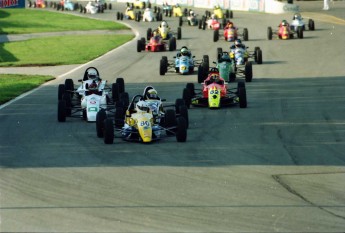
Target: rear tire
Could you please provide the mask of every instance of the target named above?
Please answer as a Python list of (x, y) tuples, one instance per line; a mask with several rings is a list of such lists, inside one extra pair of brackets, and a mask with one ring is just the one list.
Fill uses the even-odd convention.
[(107, 144), (113, 144), (114, 138), (114, 127), (112, 119), (108, 118), (106, 120), (105, 118), (104, 125), (104, 143)]

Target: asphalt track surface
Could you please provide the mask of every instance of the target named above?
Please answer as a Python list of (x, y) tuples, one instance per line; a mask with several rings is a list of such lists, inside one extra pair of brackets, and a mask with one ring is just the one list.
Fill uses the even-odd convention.
[[(321, 12), (322, 2), (308, 3), (301, 2), (306, 8), (304, 16), (315, 15), (316, 31), (305, 31), (304, 38), (285, 41), (266, 39), (267, 26), (275, 27), (282, 18), (291, 19), (291, 15), (271, 15), (241, 12), (235, 12), (233, 21), (240, 27), (247, 27), (249, 31), (249, 41), (245, 43), (251, 48), (258, 46), (262, 49), (264, 64), (253, 66), (254, 78), (252, 83), (247, 83), (248, 108), (233, 107), (214, 111), (202, 108), (190, 108), (190, 126), (186, 143), (179, 143), (173, 138), (146, 145), (115, 140), (114, 145), (105, 145), (102, 140), (96, 137), (95, 125), (76, 119), (69, 119), (64, 123), (57, 123), (57, 86), (67, 78), (79, 79), (87, 66), (98, 67), (102, 78), (114, 82), (117, 77), (124, 77), (127, 91), (132, 95), (140, 93), (147, 84), (154, 85), (161, 96), (172, 102), (181, 95), (186, 82), (196, 82), (196, 75), (184, 76), (173, 74), (159, 76), (158, 68), (161, 56), (174, 57), (174, 52), (152, 53), (137, 53), (135, 40), (84, 66), (49, 67), (45, 69), (27, 68), (24, 72), (49, 73), (60, 77), (0, 109), (0, 200), (1, 232), (344, 232), (345, 226), (345, 154), (345, 114), (344, 43), (345, 24), (330, 15), (340, 11)], [(183, 26), (181, 40), (177, 42), (178, 48), (186, 44), (197, 58), (207, 53), (211, 60), (215, 59), (217, 46), (225, 49), (229, 46), (225, 41), (212, 42), (212, 31), (202, 31), (196, 28)], [(156, 23), (138, 23), (126, 21), (143, 36), (148, 26), (156, 27)], [(94, 17), (111, 20), (115, 18), (114, 10)], [(167, 19), (174, 29), (177, 25), (177, 19)], [(344, 2), (334, 2), (342, 6)]]

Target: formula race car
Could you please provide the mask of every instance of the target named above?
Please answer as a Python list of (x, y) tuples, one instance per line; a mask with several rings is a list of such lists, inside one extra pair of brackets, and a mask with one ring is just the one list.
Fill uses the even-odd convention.
[[(136, 95), (132, 99), (125, 111), (123, 106), (116, 106), (115, 115), (115, 120), (107, 116), (105, 111), (100, 111), (97, 115), (98, 125), (96, 122), (97, 137), (104, 137), (104, 144), (112, 144), (114, 141), (114, 137), (117, 136), (127, 141), (131, 141), (149, 143), (163, 138), (169, 136), (175, 136), (178, 142), (185, 142), (187, 138), (187, 120), (182, 116), (177, 116), (174, 109), (169, 109), (161, 116), (154, 115), (148, 104), (144, 99), (144, 96), (140, 95)], [(186, 111), (187, 109), (185, 105), (181, 105)], [(164, 131), (167, 135), (162, 135)], [(114, 134), (118, 132), (118, 136)], [(180, 103), (182, 103), (181, 99)]]
[(38, 0), (34, 1), (33, 2), (29, 0), (28, 3), (28, 7), (31, 8), (31, 7), (36, 8), (45, 8), (49, 5), (47, 5), (47, 1), (42, 0)]
[[(219, 5), (215, 5), (213, 10), (213, 14), (216, 18), (221, 19), (233, 18), (233, 12), (227, 9), (226, 9), (224, 14), (223, 8), (222, 10)], [(207, 10), (205, 13), (206, 17), (210, 17), (212, 14), (211, 12)]]
[[(229, 53), (227, 52), (220, 51), (219, 55), (218, 53), (218, 57), (217, 62), (214, 62), (215, 65), (216, 63), (216, 67), (219, 71), (219, 74), (221, 78), (222, 78), (227, 82), (231, 82), (235, 81), (236, 77), (236, 70), (235, 72), (236, 67), (233, 60), (230, 57)], [(202, 65), (199, 69), (203, 69)]]
[(291, 30), (289, 23), (285, 20), (283, 20), (278, 27), (278, 30), (273, 32), (272, 27), (268, 27), (267, 32), (268, 41), (273, 39), (273, 35), (276, 35), (278, 39), (286, 40), (289, 39), (293, 39), (295, 34), (297, 35), (297, 38), (302, 39), (303, 39), (303, 28), (302, 26), (298, 26), (296, 32), (295, 30)]
[(176, 39), (175, 37), (171, 37), (168, 41), (169, 42), (164, 41), (159, 35), (154, 35), (156, 36), (152, 36), (149, 40), (147, 44), (146, 41), (147, 40), (143, 37), (139, 40), (137, 42), (137, 52), (146, 51), (154, 52), (165, 51), (172, 51), (176, 50)]
[[(203, 16), (201, 20), (199, 21), (198, 28), (201, 29), (205, 30), (206, 28), (209, 29), (218, 30), (222, 27), (222, 23), (219, 20), (219, 19), (213, 16), (211, 17), (207, 17)], [(225, 18), (223, 21), (223, 26), (225, 23)]]
[(121, 12), (117, 12), (117, 20), (123, 20), (123, 18), (130, 20), (134, 20), (138, 22), (140, 21), (142, 17), (142, 13), (139, 11), (135, 11), (134, 8), (130, 7), (127, 7), (124, 14)]
[(183, 99), (185, 102), (187, 107), (190, 107), (190, 105), (196, 106), (207, 107), (211, 109), (234, 105), (239, 104), (240, 108), (247, 108), (247, 100), (245, 84), (244, 82), (238, 82), (237, 88), (230, 89), (224, 79), (219, 77), (219, 72), (217, 68), (211, 68), (210, 72), (208, 76), (204, 81), (200, 90), (196, 90), (193, 83), (187, 83), (186, 88), (183, 89)]
[(179, 26), (181, 27), (183, 25), (184, 21), (186, 21), (189, 26), (198, 26), (200, 21), (200, 25), (201, 25), (201, 21), (198, 19), (196, 14), (190, 9), (188, 13), (188, 15), (186, 19), (186, 20), (182, 17), (183, 16), (179, 17)]
[(154, 32), (157, 32), (163, 40), (168, 40), (173, 37), (177, 38), (179, 41), (182, 37), (182, 31), (181, 27), (179, 27), (177, 28), (177, 32), (171, 30), (166, 21), (162, 21), (160, 25), (157, 29), (153, 30), (150, 28), (147, 29), (147, 40), (148, 40), (153, 36)]
[(233, 23), (230, 21), (228, 21), (223, 30), (223, 33), (220, 33), (220, 29), (214, 30), (213, 41), (216, 42), (218, 41), (220, 36), (223, 36), (225, 40), (226, 41), (230, 42), (235, 41), (235, 40), (240, 38), (245, 41), (248, 41), (249, 37), (247, 28), (243, 28), (242, 30), (237, 27), (235, 27)]
[[(295, 13), (293, 17), (293, 19), (290, 25), (290, 29), (294, 31), (297, 31), (299, 27), (302, 27), (303, 30), (305, 30), (307, 29), (306, 26), (305, 22), (304, 22), (302, 17), (300, 13)], [(309, 19), (308, 22), (308, 29), (312, 31), (316, 30), (315, 29), (315, 23), (313, 19)]]
[(174, 57), (174, 60), (168, 60), (166, 56), (162, 56), (161, 60), (160, 61), (160, 66), (159, 71), (160, 75), (164, 75), (168, 72), (172, 72), (181, 74), (185, 75), (186, 74), (193, 74), (195, 66), (199, 66), (202, 62), (208, 63), (209, 57), (208, 59), (208, 55), (204, 55), (202, 60), (195, 60), (190, 51), (186, 46), (183, 46), (180, 50)]
[(137, 21), (139, 22), (141, 19), (144, 23), (145, 22), (162, 21), (163, 17), (162, 13), (160, 12), (158, 12), (154, 13), (150, 8), (146, 8), (144, 12), (142, 14), (140, 11), (138, 12)]
[(115, 84), (114, 82), (110, 88), (107, 84), (107, 81), (100, 79), (98, 70), (94, 67), (90, 67), (85, 70), (83, 79), (77, 80), (82, 83), (79, 87), (75, 87), (72, 79), (66, 79), (64, 84), (60, 84), (58, 87), (58, 122), (66, 122), (66, 117), (81, 118), (89, 122), (93, 122), (96, 121), (96, 115), (99, 110), (103, 109), (107, 111), (111, 111), (115, 102), (118, 100), (120, 84), (124, 82), (122, 78), (118, 78)]
[(149, 1), (145, 0), (135, 0), (131, 3), (126, 2), (128, 3), (126, 3), (127, 7), (130, 7), (134, 9), (140, 9), (151, 8), (151, 3)]

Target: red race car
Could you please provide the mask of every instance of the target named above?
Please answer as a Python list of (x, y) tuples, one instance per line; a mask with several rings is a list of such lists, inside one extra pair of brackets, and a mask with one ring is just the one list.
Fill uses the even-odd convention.
[(186, 88), (183, 89), (183, 98), (188, 108), (190, 105), (197, 106), (201, 106), (208, 107), (211, 109), (216, 108), (220, 108), (223, 106), (229, 106), (239, 104), (240, 108), (247, 108), (247, 102), (246, 91), (244, 82), (238, 82), (237, 88), (228, 89), (228, 85), (223, 78), (220, 78), (219, 72), (217, 68), (211, 68), (207, 78), (202, 82), (202, 87), (198, 92), (195, 88), (193, 83), (187, 83)]
[(273, 31), (272, 28), (273, 27), (268, 27), (267, 33), (268, 39), (268, 40), (272, 40), (273, 36), (273, 34), (277, 35), (278, 38), (284, 40), (288, 39), (292, 39), (294, 38), (294, 34), (297, 34), (297, 38), (302, 39), (303, 39), (303, 27), (299, 26), (296, 31), (292, 30), (291, 29), (289, 23), (285, 20), (283, 20), (279, 25), (277, 31)]
[(152, 52), (167, 51), (174, 51), (176, 48), (176, 41), (175, 37), (171, 37), (168, 41), (168, 43), (165, 41), (159, 36), (152, 36), (149, 41), (150, 42), (146, 43), (146, 39), (143, 37), (139, 40), (137, 42), (137, 52), (139, 52), (143, 51), (143, 50)]

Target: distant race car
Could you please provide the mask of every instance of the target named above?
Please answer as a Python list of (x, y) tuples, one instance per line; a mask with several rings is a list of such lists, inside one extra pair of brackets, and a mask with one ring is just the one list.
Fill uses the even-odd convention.
[[(201, 29), (205, 30), (206, 28), (208, 29), (219, 30), (222, 26), (222, 24), (218, 18), (212, 18), (203, 16), (201, 20), (199, 22), (198, 28)], [(223, 26), (225, 22), (224, 20), (223, 24)]]
[[(169, 109), (165, 112), (164, 116), (160, 117), (160, 121), (157, 121), (152, 111), (144, 100), (142, 95), (135, 95), (132, 99), (125, 111), (123, 106), (117, 106), (115, 112), (115, 118), (107, 117), (105, 111), (100, 111), (97, 117), (99, 124), (95, 124), (98, 126), (97, 133), (97, 137), (104, 137), (104, 144), (113, 144), (114, 140), (116, 136), (126, 141), (130, 141), (148, 143), (170, 136), (175, 136), (178, 142), (185, 142), (187, 138), (187, 120), (182, 116), (176, 116), (176, 113), (174, 109)], [(164, 131), (166, 134), (162, 135)]]
[(126, 2), (128, 3), (126, 3), (127, 7), (130, 7), (134, 9), (140, 9), (151, 8), (151, 3), (147, 0), (135, 0), (131, 3)]
[(100, 79), (98, 70), (94, 67), (90, 67), (85, 70), (83, 79), (78, 80), (82, 84), (76, 88), (72, 79), (66, 79), (64, 84), (60, 84), (58, 87), (58, 122), (66, 122), (66, 117), (81, 118), (89, 122), (96, 122), (96, 113), (102, 109), (110, 112), (115, 102), (118, 101), (119, 87), (123, 81), (123, 78), (118, 78), (115, 83), (113, 83), (111, 87), (107, 85), (107, 81)]
[[(295, 13), (293, 17), (293, 19), (290, 25), (290, 29), (294, 31), (297, 31), (299, 27), (302, 27), (303, 30), (305, 30), (307, 29), (306, 26), (305, 22), (304, 22), (302, 17), (300, 13)], [(308, 29), (312, 31), (316, 30), (315, 29), (315, 23), (313, 19), (309, 19), (308, 22)]]
[(209, 12), (211, 11), (206, 10), (205, 14), (207, 17), (211, 17), (212, 14), (214, 14), (216, 18), (220, 19), (224, 19), (233, 18), (233, 11), (232, 11), (228, 9), (224, 10), (226, 11), (224, 12), (219, 5), (215, 5), (217, 6), (214, 6), (213, 13)]
[(189, 26), (199, 26), (199, 21), (201, 26), (201, 21), (197, 18), (197, 14), (196, 14), (190, 9), (186, 18), (186, 20), (184, 20), (184, 17), (183, 16), (179, 17), (179, 24), (180, 28), (182, 26), (184, 22), (186, 21)]
[(185, 102), (187, 107), (194, 106), (207, 107), (211, 109), (224, 107), (227, 106), (238, 105), (242, 108), (247, 108), (247, 100), (245, 84), (244, 82), (238, 82), (237, 88), (229, 88), (227, 84), (224, 79), (219, 77), (219, 72), (217, 68), (211, 68), (207, 78), (203, 81), (201, 89), (195, 89), (194, 83), (187, 83), (186, 87), (183, 90), (183, 98)]
[(49, 5), (47, 5), (47, 1), (41, 0), (37, 0), (33, 1), (29, 0), (28, 3), (28, 7), (39, 8), (45, 8)]
[[(153, 31), (152, 28), (148, 28), (147, 31), (146, 37), (148, 41), (151, 37), (152, 37), (154, 32), (156, 32), (160, 35), (163, 40), (168, 40), (173, 37), (174, 37), (178, 40), (180, 40), (182, 37), (182, 31), (181, 27), (178, 27), (176, 32), (170, 29), (170, 28), (165, 21), (162, 21), (159, 27)], [(165, 26), (161, 26), (161, 25), (163, 25)]]
[(223, 31), (221, 34), (221, 29), (214, 30), (213, 39), (214, 42), (217, 42), (221, 36), (226, 40), (224, 41), (230, 42), (235, 41), (235, 40), (240, 38), (241, 39), (244, 41), (248, 41), (249, 37), (248, 29), (246, 28), (241, 29), (237, 27), (234, 26), (232, 22), (228, 21), (226, 25), (224, 25)]
[(168, 41), (164, 41), (160, 36), (152, 36), (148, 41), (146, 44), (146, 39), (143, 37), (137, 41), (137, 52), (146, 51), (153, 52), (170, 51), (174, 51), (176, 48), (176, 39), (175, 37), (171, 37)]
[(88, 13), (93, 14), (100, 13), (104, 13), (105, 8), (106, 10), (106, 5), (104, 0), (96, 0), (95, 2), (89, 1), (86, 5), (85, 7), (80, 7), (80, 13)]
[(172, 11), (171, 15), (169, 12), (169, 16), (178, 17), (187, 16), (188, 14), (188, 12), (187, 8), (184, 8), (183, 11), (180, 5), (179, 7), (179, 4), (174, 5), (176, 6), (172, 6)]
[(294, 38), (294, 35), (297, 35), (297, 38), (302, 39), (303, 39), (303, 27), (298, 25), (296, 30), (291, 30), (290, 25), (284, 20), (282, 20), (286, 22), (279, 23), (281, 24), (278, 26), (278, 30), (274, 31), (273, 32), (272, 27), (268, 27), (267, 30), (267, 34), (268, 40), (272, 40), (273, 39), (273, 35), (276, 35), (278, 39), (285, 40)]
[(160, 12), (158, 12), (154, 13), (150, 8), (146, 8), (144, 12), (139, 14), (138, 19), (140, 19), (136, 21), (138, 21), (143, 20), (141, 21), (145, 22), (162, 21), (163, 17), (162, 13)]
[[(186, 74), (193, 74), (194, 72), (194, 68), (200, 65), (203, 61), (208, 62), (209, 58), (208, 59), (208, 55), (204, 55), (202, 60), (194, 60), (195, 56), (192, 56), (191, 52), (189, 51), (187, 47), (183, 46), (180, 50), (174, 57), (174, 60), (168, 60), (166, 56), (162, 56), (161, 60), (160, 61), (160, 66), (159, 71), (160, 75), (164, 75), (168, 72), (172, 72), (181, 74), (185, 75)], [(185, 48), (188, 52), (184, 53), (186, 52), (181, 53)]]

